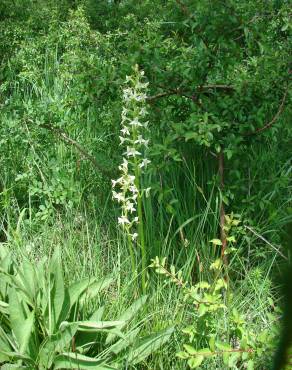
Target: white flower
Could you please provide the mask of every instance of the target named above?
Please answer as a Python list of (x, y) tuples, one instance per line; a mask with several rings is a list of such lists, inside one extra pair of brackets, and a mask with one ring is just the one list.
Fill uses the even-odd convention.
[[(124, 157), (123, 159), (123, 163), (118, 167), (120, 171), (121, 171), (125, 174), (127, 173), (128, 169), (128, 162)], [(112, 182), (114, 181), (113, 179)]]
[(130, 222), (126, 216), (122, 215), (122, 216), (118, 218), (118, 223), (121, 225), (130, 224)]
[(131, 236), (133, 241), (135, 241), (137, 239), (138, 235), (138, 233), (133, 233)]
[(117, 200), (119, 202), (117, 203), (123, 202), (125, 201), (125, 197), (123, 193), (118, 193), (114, 191), (113, 192), (113, 198)]
[(127, 101), (133, 99), (133, 98), (135, 94), (136, 93), (132, 90), (134, 89), (128, 88), (126, 89), (124, 89), (123, 92), (123, 96), (125, 101)]
[(144, 117), (144, 115), (145, 117), (148, 113), (145, 107), (142, 107), (140, 110), (140, 116)]
[(133, 193), (133, 194), (137, 194), (138, 192), (138, 190), (136, 186), (134, 185), (133, 185), (129, 187), (129, 191)]
[(147, 140), (143, 139), (142, 135), (138, 135), (138, 138), (135, 142), (135, 144), (146, 145), (144, 146), (148, 147), (149, 141), (150, 140)]
[(150, 193), (151, 187), (147, 187), (149, 188), (144, 189), (146, 198), (148, 198)]
[(133, 175), (129, 175), (125, 172), (124, 176), (122, 177), (123, 181), (120, 184), (122, 185), (123, 189), (127, 190), (127, 189), (133, 185), (135, 180), (135, 176)]
[(111, 180), (112, 184), (112, 187), (115, 187), (117, 183), (117, 181), (115, 180)]
[(127, 138), (120, 136), (119, 137), (120, 141), (120, 145), (123, 145), (126, 140), (129, 140)]
[(137, 223), (139, 222), (139, 218), (137, 217), (138, 216), (134, 217), (133, 221)]
[(112, 187), (115, 187), (117, 183), (118, 184), (123, 184), (124, 179), (122, 178), (124, 177), (121, 177), (116, 180), (111, 180), (112, 182)]
[(129, 111), (127, 108), (123, 107), (122, 112), (122, 116), (126, 116)]
[(144, 83), (140, 82), (138, 82), (136, 86), (136, 88), (145, 89), (148, 87), (149, 83), (149, 82)]
[(147, 95), (142, 93), (138, 95), (136, 93), (133, 97), (133, 99), (134, 99), (138, 102), (144, 101), (146, 99)]
[(124, 153), (122, 154), (124, 154), (128, 157), (135, 157), (139, 155), (141, 155), (141, 153), (134, 148), (132, 148), (128, 146), (127, 147), (127, 151)]
[(129, 122), (129, 126), (130, 125), (134, 127), (142, 127), (143, 125), (140, 121), (139, 123), (138, 117), (136, 117), (131, 121)]
[(120, 130), (123, 135), (125, 136), (126, 135), (130, 135), (130, 131), (129, 130), (126, 126), (122, 126), (124, 127)]
[(132, 195), (130, 199), (132, 199), (133, 201), (137, 201), (136, 200), (138, 196), (138, 194), (136, 193)]
[(132, 213), (136, 211), (136, 208), (134, 207), (134, 203), (127, 201), (125, 208), (126, 210), (131, 212)]
[(140, 169), (141, 168), (145, 167), (145, 169), (150, 162), (151, 164), (151, 161), (146, 158), (145, 159), (144, 157), (139, 165)]

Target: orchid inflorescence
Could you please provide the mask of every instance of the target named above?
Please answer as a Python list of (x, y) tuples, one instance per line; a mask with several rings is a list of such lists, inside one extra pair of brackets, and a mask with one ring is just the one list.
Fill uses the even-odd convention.
[(113, 190), (113, 198), (117, 200), (121, 205), (121, 214), (118, 220), (119, 225), (123, 228), (134, 242), (138, 237), (137, 226), (140, 221), (139, 216), (141, 217), (137, 211), (137, 205), (144, 192), (149, 194), (149, 188), (142, 190), (140, 187), (140, 177), (142, 173), (147, 167), (150, 162), (146, 157), (149, 141), (143, 135), (149, 123), (145, 119), (147, 112), (145, 107), (146, 97), (146, 92), (148, 83), (142, 82), (144, 75), (144, 71), (139, 71), (137, 65), (134, 69), (134, 76), (126, 76), (126, 87), (123, 91), (123, 98), (124, 106), (122, 112), (122, 127), (120, 131), (120, 145), (124, 146), (125, 150), (123, 160), (119, 168), (121, 175), (117, 180), (112, 180), (112, 184), (113, 188), (119, 187), (119, 191)]

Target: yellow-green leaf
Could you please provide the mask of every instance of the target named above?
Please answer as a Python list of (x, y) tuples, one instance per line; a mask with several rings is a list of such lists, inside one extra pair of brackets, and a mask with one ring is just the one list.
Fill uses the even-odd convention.
[(204, 359), (204, 356), (200, 355), (199, 356), (193, 357), (188, 360), (188, 364), (191, 369), (194, 369), (200, 366)]

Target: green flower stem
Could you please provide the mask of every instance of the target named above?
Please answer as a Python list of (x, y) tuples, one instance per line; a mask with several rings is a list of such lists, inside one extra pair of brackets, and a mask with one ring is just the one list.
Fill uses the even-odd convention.
[[(141, 251), (141, 265), (142, 269), (141, 274), (142, 281), (141, 282), (143, 295), (144, 294), (146, 293), (146, 281), (147, 263), (147, 259), (145, 243), (144, 228), (143, 213), (142, 208), (142, 198), (140, 184), (140, 171), (139, 166), (136, 157), (134, 162), (135, 168), (135, 183), (138, 190), (139, 191), (137, 201), (137, 210), (139, 222), (138, 225), (138, 238), (139, 244)], [(137, 133), (135, 129), (134, 134), (134, 140), (138, 139), (137, 138)]]
[(128, 245), (131, 261), (132, 272), (135, 280), (136, 280), (137, 276), (136, 260), (134, 251), (133, 242), (129, 232), (127, 232)]
[[(138, 226), (139, 242), (141, 250), (141, 258), (142, 270), (141, 274), (142, 278), (142, 291), (145, 295), (146, 289), (146, 280), (147, 264), (147, 260), (145, 244), (144, 227), (143, 215), (142, 208), (142, 197), (140, 193), (139, 194), (137, 200), (137, 207), (139, 222)], [(136, 179), (136, 185), (139, 190), (139, 173)]]

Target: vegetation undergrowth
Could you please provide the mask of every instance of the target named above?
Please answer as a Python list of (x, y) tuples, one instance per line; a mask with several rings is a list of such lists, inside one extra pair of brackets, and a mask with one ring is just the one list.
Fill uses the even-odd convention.
[(179, 1), (16, 0), (0, 2), (0, 223), (0, 369), (56, 369), (60, 368), (99, 369), (271, 369), (279, 338), (283, 301), (281, 286), (284, 268), (292, 255), (284, 246), (285, 226), (292, 220), (291, 173), (291, 46), (291, 12), (288, 1)]

